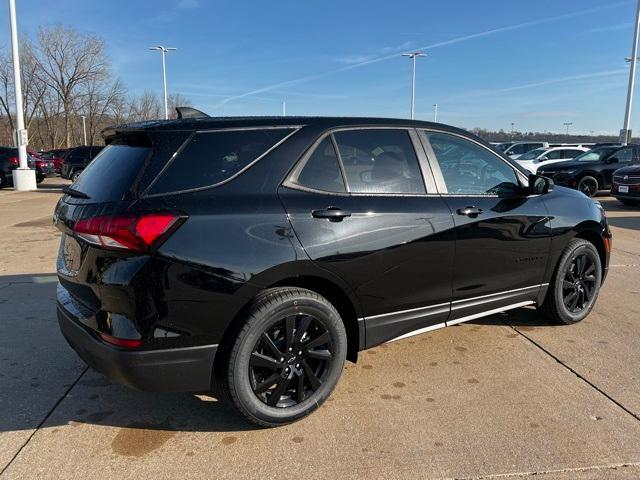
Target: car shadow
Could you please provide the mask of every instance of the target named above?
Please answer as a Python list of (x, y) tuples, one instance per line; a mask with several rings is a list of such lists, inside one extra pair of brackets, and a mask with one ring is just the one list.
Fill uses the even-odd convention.
[(199, 432), (223, 432), (252, 430), (258, 428), (239, 415), (227, 404), (217, 400), (211, 392), (201, 394), (179, 393), (153, 393), (137, 391), (116, 383), (99, 373), (87, 367), (67, 343), (59, 330), (55, 310), (56, 275), (44, 274), (0, 276), (0, 381), (0, 402), (3, 406), (3, 413), (0, 417), (0, 432), (28, 430), (40, 427), (53, 427), (77, 423), (95, 424), (132, 429)]
[(560, 327), (561, 325), (547, 318), (535, 308), (528, 307), (526, 308), (520, 308), (478, 319), (469, 322), (467, 323), (478, 325), (497, 325), (517, 327)]

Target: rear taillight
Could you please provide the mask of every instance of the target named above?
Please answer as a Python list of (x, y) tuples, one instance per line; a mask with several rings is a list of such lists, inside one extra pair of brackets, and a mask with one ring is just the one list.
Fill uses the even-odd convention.
[(77, 236), (93, 244), (101, 246), (106, 249), (125, 250), (143, 253), (147, 253), (154, 248), (159, 246), (184, 218), (179, 215), (172, 213), (162, 212), (164, 213), (135, 214), (127, 214), (108, 216), (100, 216), (79, 220), (75, 225), (73, 229)]
[(100, 332), (99, 335), (104, 341), (117, 346), (128, 348), (134, 348), (138, 347), (142, 345), (142, 340), (136, 339), (125, 339), (111, 336), (105, 333)]
[(18, 166), (19, 164), (19, 158), (17, 157), (11, 157), (7, 159), (12, 164)]

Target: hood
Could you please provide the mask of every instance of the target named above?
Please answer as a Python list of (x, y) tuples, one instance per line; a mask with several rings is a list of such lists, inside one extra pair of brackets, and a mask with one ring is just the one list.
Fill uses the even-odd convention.
[(544, 162), (539, 168), (540, 170), (547, 171), (554, 171), (572, 169), (581, 168), (586, 166), (590, 164), (594, 165), (600, 163), (597, 161), (590, 162), (584, 161), (578, 161), (568, 160), (570, 161), (565, 161), (551, 164), (547, 166), (544, 166)]
[(629, 166), (623, 167), (615, 171), (614, 174), (619, 175), (640, 175), (640, 165), (631, 165), (633, 166)]

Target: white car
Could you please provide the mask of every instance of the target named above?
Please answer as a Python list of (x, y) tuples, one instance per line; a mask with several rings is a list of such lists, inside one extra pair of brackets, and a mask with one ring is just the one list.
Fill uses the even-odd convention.
[(540, 165), (547, 165), (570, 160), (579, 155), (589, 150), (587, 147), (554, 147), (552, 148), (539, 148), (528, 152), (516, 159), (519, 164), (534, 174)]
[(527, 153), (535, 149), (544, 148), (549, 148), (549, 144), (547, 142), (531, 141), (515, 141), (511, 142), (505, 142), (495, 145), (495, 148), (502, 152), (506, 155), (513, 159), (517, 159), (522, 155)]

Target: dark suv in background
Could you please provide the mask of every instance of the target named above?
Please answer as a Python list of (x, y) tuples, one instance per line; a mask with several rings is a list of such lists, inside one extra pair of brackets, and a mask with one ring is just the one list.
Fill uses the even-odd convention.
[(328, 398), (340, 377), (345, 359), (356, 361), (360, 350), (525, 305), (538, 306), (546, 316), (565, 325), (582, 321), (593, 308), (608, 265), (612, 239), (601, 206), (578, 192), (557, 186), (544, 177), (530, 174), (471, 133), (441, 124), (397, 119), (276, 117), (227, 119), (194, 118), (126, 125), (105, 131), (107, 147), (65, 193), (55, 209), (54, 224), (63, 232), (58, 259), (57, 313), (61, 329), (70, 344), (88, 364), (122, 383), (145, 390), (202, 392), (213, 390), (249, 419), (263, 427), (284, 424), (308, 415)]
[(60, 173), (61, 177), (75, 181), (79, 175), (100, 152), (105, 147), (99, 146), (81, 146), (69, 149), (62, 159), (62, 163), (60, 169)]
[(598, 191), (611, 188), (613, 172), (621, 167), (640, 163), (640, 145), (629, 145), (627, 146), (604, 146), (595, 148), (576, 157), (573, 160), (540, 167), (537, 172), (540, 175), (550, 178), (557, 184), (574, 188), (589, 196), (594, 196)]

